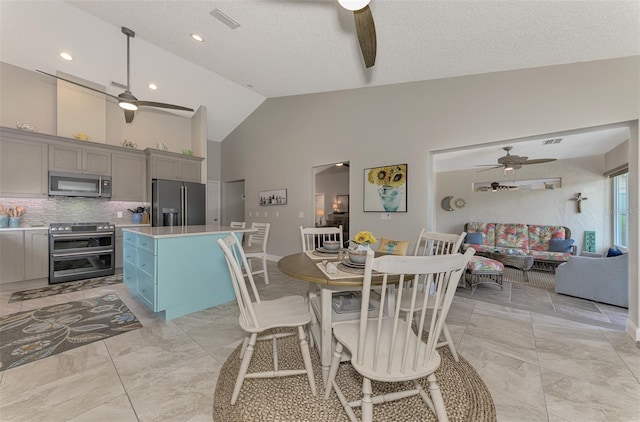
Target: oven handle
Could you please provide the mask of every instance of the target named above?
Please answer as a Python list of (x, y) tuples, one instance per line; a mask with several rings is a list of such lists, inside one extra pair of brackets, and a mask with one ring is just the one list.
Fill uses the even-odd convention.
[[(114, 231), (109, 231), (109, 232), (87, 233), (79, 233), (57, 234), (51, 233), (51, 237), (56, 238), (60, 238), (79, 237), (77, 238), (83, 237), (81, 238), (88, 237), (97, 237), (103, 235), (109, 236), (113, 235)], [(106, 236), (101, 236), (104, 237)]]
[(82, 252), (69, 253), (55, 254), (51, 254), (51, 256), (55, 258), (62, 257), (83, 256), (90, 256), (99, 254), (112, 253), (113, 253), (113, 249), (109, 249), (107, 250), (97, 250), (89, 252), (90, 251)]

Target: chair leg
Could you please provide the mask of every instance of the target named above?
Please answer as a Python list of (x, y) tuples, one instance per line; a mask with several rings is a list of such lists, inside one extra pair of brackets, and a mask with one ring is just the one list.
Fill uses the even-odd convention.
[(343, 345), (338, 342), (332, 358), (331, 364), (327, 378), (325, 388), (325, 399), (329, 399), (330, 394), (333, 386), (333, 382), (336, 376), (341, 359), (343, 350)]
[(266, 254), (263, 254), (262, 258), (263, 272), (265, 284), (269, 284), (269, 281), (267, 269), (267, 265)]
[(362, 418), (362, 422), (372, 422), (373, 418), (373, 410), (372, 391), (371, 380), (365, 377), (363, 379), (363, 397), (361, 403)]
[(299, 326), (298, 331), (299, 343), (308, 377), (309, 382), (311, 390), (313, 396), (316, 396), (316, 390), (315, 379), (308, 344), (306, 338), (306, 333), (303, 326)]
[(436, 415), (439, 422), (448, 422), (448, 419), (444, 403), (442, 394), (436, 378), (432, 372), (427, 378), (429, 385), (429, 390), (432, 402), (434, 406)]
[(250, 336), (245, 336), (245, 339), (244, 337), (243, 342), (239, 357), (242, 359), (245, 353), (246, 348), (249, 341)]
[(250, 363), (250, 361), (254, 351), (254, 348), (258, 334), (254, 333), (251, 335), (243, 358), (241, 364), (237, 378), (231, 400), (231, 404), (234, 405), (237, 399)]
[(452, 338), (447, 325), (446, 322), (443, 325), (443, 333), (447, 342), (447, 344), (454, 358), (455, 362), (459, 362), (459, 358)]

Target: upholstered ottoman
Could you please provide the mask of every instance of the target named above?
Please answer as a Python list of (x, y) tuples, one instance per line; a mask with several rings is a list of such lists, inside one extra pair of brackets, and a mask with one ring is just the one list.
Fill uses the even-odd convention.
[(465, 278), (469, 283), (473, 292), (478, 284), (490, 283), (499, 285), (502, 291), (504, 264), (495, 260), (480, 256), (472, 256), (467, 266)]

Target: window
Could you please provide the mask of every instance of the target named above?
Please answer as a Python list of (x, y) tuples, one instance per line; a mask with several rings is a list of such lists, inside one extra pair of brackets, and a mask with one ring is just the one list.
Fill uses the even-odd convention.
[(628, 247), (628, 235), (629, 231), (628, 214), (629, 205), (628, 200), (628, 173), (625, 173), (612, 177), (613, 181), (613, 214), (614, 244), (619, 246)]

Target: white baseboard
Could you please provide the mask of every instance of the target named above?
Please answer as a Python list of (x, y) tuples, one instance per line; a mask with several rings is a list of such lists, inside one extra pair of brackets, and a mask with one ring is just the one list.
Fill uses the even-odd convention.
[(630, 319), (628, 319), (626, 325), (626, 332), (630, 337), (634, 339), (635, 342), (640, 342), (640, 328), (633, 323)]

